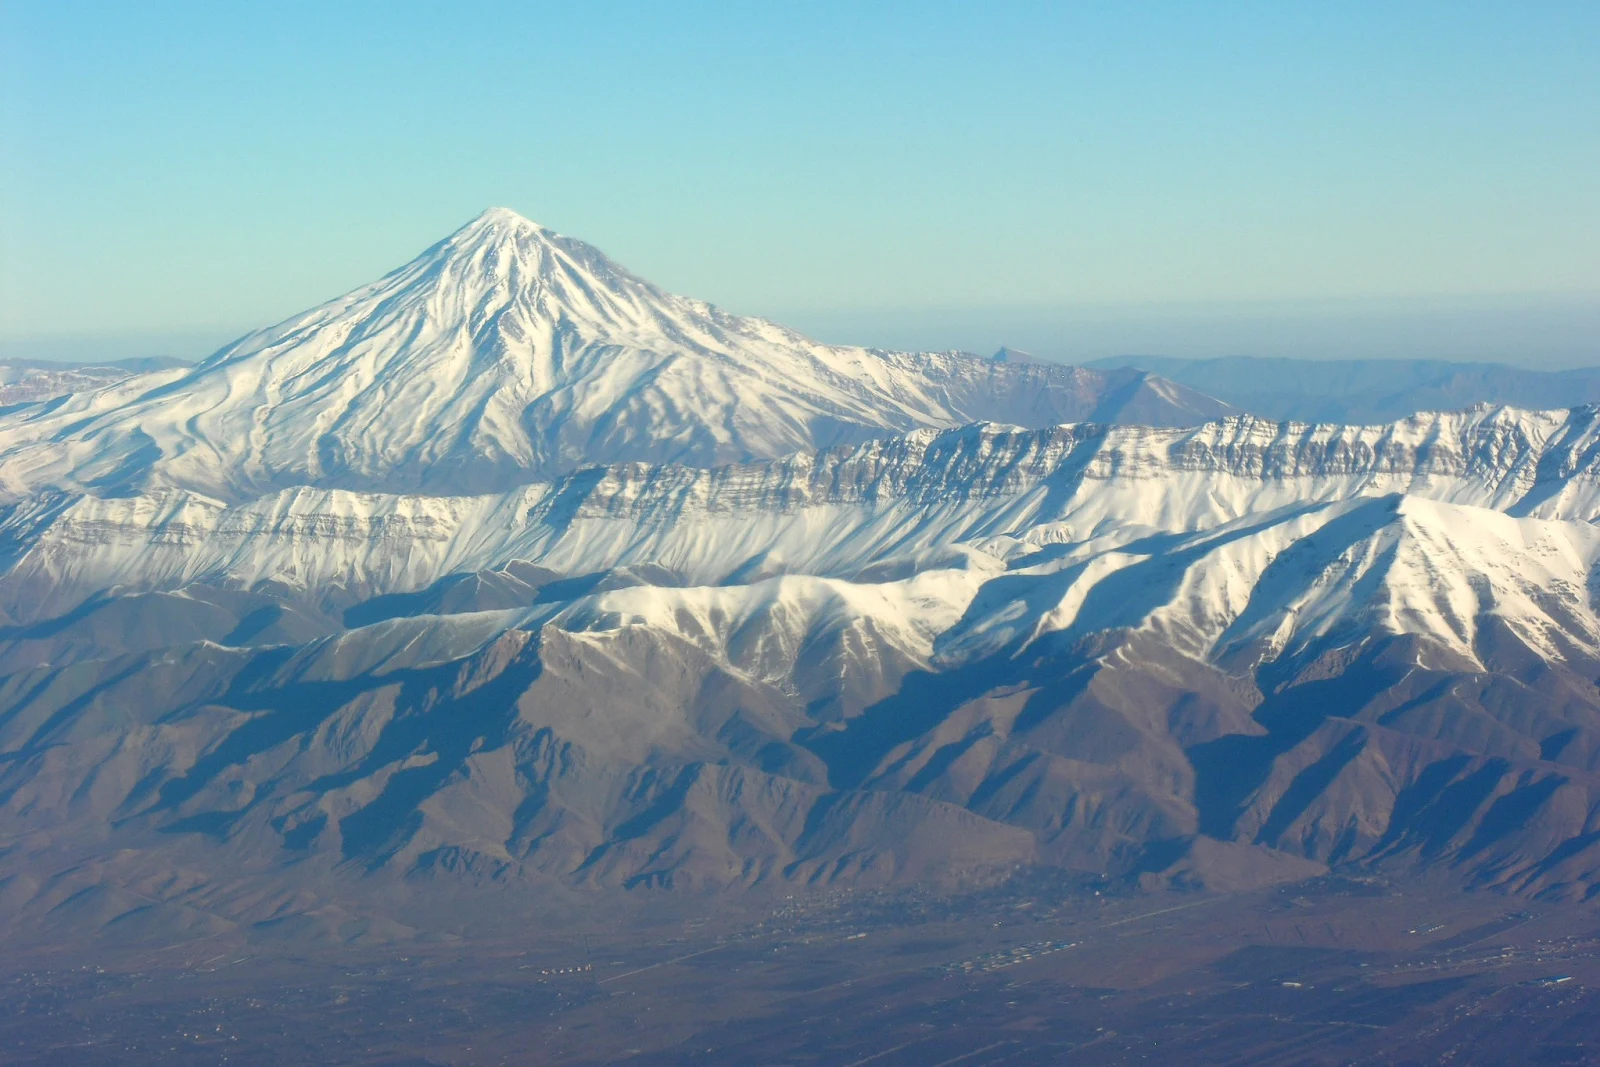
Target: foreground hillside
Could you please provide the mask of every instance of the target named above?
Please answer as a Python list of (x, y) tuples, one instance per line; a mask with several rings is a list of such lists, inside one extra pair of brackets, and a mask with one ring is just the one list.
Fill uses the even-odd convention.
[(1586, 898), (1600, 882), (1595, 826), (1600, 783), (1600, 623), (1592, 596), (1600, 544), (1595, 413), (1481, 409), (1362, 429), (1229, 419), (1186, 430), (1084, 426), (934, 431), (719, 469), (627, 463), (475, 498), (296, 488), (233, 505), (176, 488), (135, 496), (39, 495), (10, 507), (0, 601), (10, 618), (0, 652), (0, 784), (10, 896), (22, 915), (65, 913), (201, 927), (301, 914), (331, 878), (416, 894), (459, 885), (681, 889), (944, 880), (1024, 866), (1226, 890), (1344, 869), (1441, 869), (1457, 882), (1549, 897)]

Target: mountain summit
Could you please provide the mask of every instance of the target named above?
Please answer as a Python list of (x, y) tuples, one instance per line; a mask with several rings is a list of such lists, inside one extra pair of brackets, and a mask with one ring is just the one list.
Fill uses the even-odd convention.
[(821, 344), (767, 320), (730, 315), (702, 301), (669, 294), (625, 270), (593, 247), (540, 226), (505, 208), (493, 208), (384, 278), (271, 327), (243, 337), (190, 370), (22, 410), (0, 421), (0, 486), (14, 496), (44, 488), (103, 493), (176, 486), (235, 501), (294, 485), (451, 494), (497, 491), (597, 463), (628, 461), (676, 462), (699, 466), (775, 456), (916, 429), (991, 420), (1034, 427), (1087, 419), (1187, 426), (1230, 411), (1225, 405), (1170, 383), (1152, 390), (1141, 372), (1001, 364), (963, 353), (898, 353)]

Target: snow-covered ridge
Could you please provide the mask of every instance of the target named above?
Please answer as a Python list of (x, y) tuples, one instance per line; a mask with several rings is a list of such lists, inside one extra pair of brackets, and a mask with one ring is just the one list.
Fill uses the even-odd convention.
[(698, 583), (766, 574), (848, 575), (884, 560), (974, 544), (1005, 555), (1043, 544), (1206, 530), (1238, 519), (1363, 497), (1403, 494), (1521, 516), (1586, 521), (1600, 515), (1600, 457), (1595, 448), (1595, 411), (1533, 412), (1488, 408), (1419, 416), (1385, 427), (1304, 426), (1232, 417), (1187, 431), (1077, 425), (1037, 431), (981, 426), (909, 435), (763, 462), (710, 469), (636, 463), (595, 468), (502, 494), (444, 497), (297, 487), (237, 505), (178, 489), (131, 497), (41, 495), (12, 506), (0, 526), (0, 544), (10, 545), (7, 587), (59, 608), (103, 589), (172, 587), (196, 580), (356, 588), (376, 593), (417, 589), (447, 575), (523, 560), (573, 575), (641, 562), (667, 567)]
[(578, 516), (638, 514), (665, 506), (677, 511), (775, 510), (886, 499), (927, 502), (1013, 495), (1047, 484), (1057, 491), (1079, 482), (1148, 481), (1200, 474), (1268, 484), (1293, 480), (1371, 479), (1387, 490), (1458, 493), (1494, 508), (1561, 507), (1547, 492), (1532, 500), (1527, 494), (1600, 473), (1600, 422), (1594, 409), (1542, 412), (1484, 407), (1463, 412), (1423, 413), (1387, 426), (1358, 427), (1277, 423), (1249, 416), (1230, 417), (1187, 430), (1084, 424), (1031, 430), (981, 425), (943, 432), (923, 431), (855, 446), (709, 470), (637, 464), (589, 470), (558, 481), (550, 494)]

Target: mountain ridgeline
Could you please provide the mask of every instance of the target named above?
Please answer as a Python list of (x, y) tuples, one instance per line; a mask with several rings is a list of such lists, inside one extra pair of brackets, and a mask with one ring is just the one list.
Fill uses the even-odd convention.
[(374, 284), (235, 343), (197, 366), (136, 374), (0, 412), (0, 804), (6, 830), (0, 875), (16, 921), (205, 931), (329, 913), (329, 893), (388, 922), (412, 921), (432, 894), (691, 890), (966, 879), (1029, 866), (1146, 883), (1242, 888), (1340, 870), (1430, 871), (1519, 894), (1584, 899), (1600, 889), (1600, 414), (1487, 405), (1360, 426), (1265, 421), (1145, 372), (830, 346), (654, 288), (584, 245), (497, 209)]

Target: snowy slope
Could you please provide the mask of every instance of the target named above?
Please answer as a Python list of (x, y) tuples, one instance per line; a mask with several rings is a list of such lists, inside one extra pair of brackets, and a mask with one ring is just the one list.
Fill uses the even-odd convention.
[(996, 654), (1014, 654), (1047, 637), (1072, 639), (1110, 630), (1139, 629), (1175, 652), (1246, 671), (1282, 657), (1308, 660), (1326, 649), (1392, 635), (1423, 635), (1471, 669), (1486, 670), (1477, 653), (1483, 618), (1494, 617), (1544, 659), (1600, 657), (1600, 623), (1588, 593), (1588, 575), (1600, 558), (1600, 530), (1585, 522), (1513, 518), (1496, 512), (1397, 494), (1252, 515), (1198, 534), (1149, 536), (1121, 544), (1102, 541), (1014, 557), (1003, 581), (979, 592), (960, 624), (942, 633), (937, 644), (940, 661), (954, 664)]

